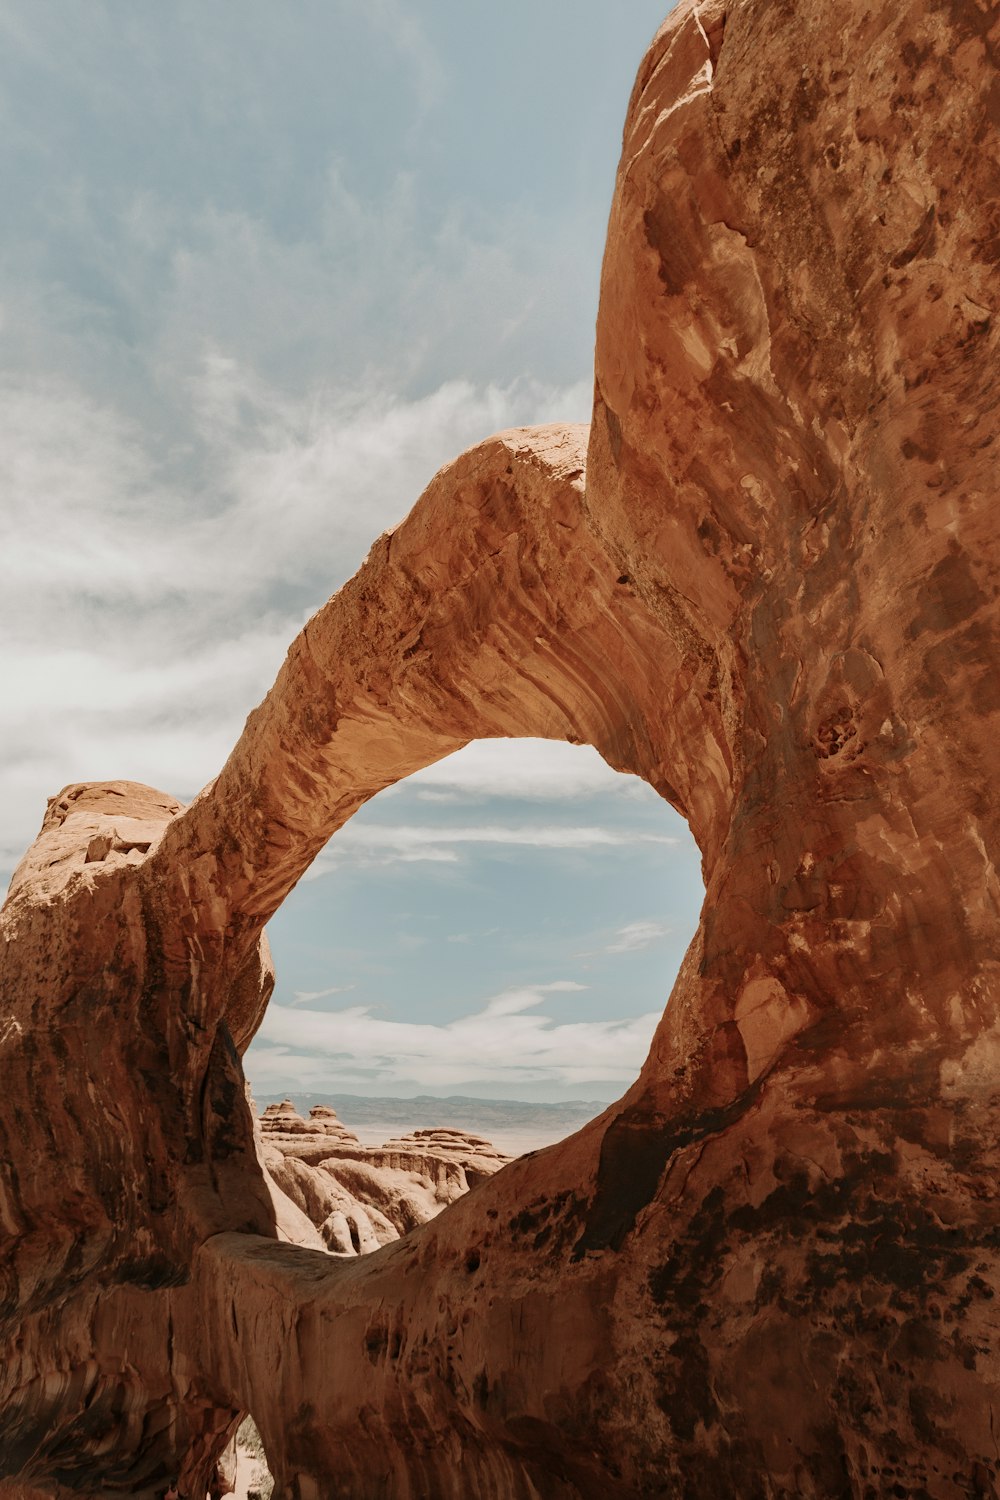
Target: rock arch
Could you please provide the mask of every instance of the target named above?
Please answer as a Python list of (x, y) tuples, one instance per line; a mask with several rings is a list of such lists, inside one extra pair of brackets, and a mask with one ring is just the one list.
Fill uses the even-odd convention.
[[(252, 1408), (286, 1495), (461, 1497), (922, 1493), (939, 1497), (996, 1489), (998, 1243), (992, 1190), (998, 1143), (997, 608), (995, 510), (996, 10), (973, 4), (822, 8), (816, 0), (682, 0), (644, 60), (629, 108), (602, 280), (592, 428), (502, 434), (456, 460), (303, 633), (218, 779), (190, 808), (124, 782), (69, 789), (53, 803), (4, 907), (0, 1146), (4, 1359), (0, 1383), (0, 1494), (157, 1494), (174, 1474), (196, 1495), (239, 1412)], [(516, 1164), (408, 1239), (347, 1267), (278, 1243), (253, 1153), (238, 1060), (270, 992), (262, 926), (336, 826), (388, 782), (484, 733), (588, 740), (615, 766), (641, 774), (688, 817), (705, 857), (706, 910), (641, 1076), (625, 1098), (569, 1142)]]

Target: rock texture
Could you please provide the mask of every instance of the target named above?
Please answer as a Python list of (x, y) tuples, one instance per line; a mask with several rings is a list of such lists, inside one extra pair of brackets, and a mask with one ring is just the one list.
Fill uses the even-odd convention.
[[(279, 1226), (280, 1237), (310, 1248), (324, 1248), (341, 1255), (367, 1254), (428, 1220), (511, 1160), (482, 1138), (453, 1130), (422, 1130), (379, 1147), (365, 1147), (328, 1106), (313, 1106), (308, 1122), (297, 1113), (291, 1100), (268, 1106), (260, 1122), (261, 1142), (260, 1158), (267, 1177), (292, 1205)], [(306, 1216), (307, 1224), (296, 1221), (295, 1211)]]
[(285, 1100), (280, 1103), (267, 1106), (260, 1120), (262, 1138), (271, 1146), (307, 1162), (318, 1160), (335, 1149), (343, 1147), (349, 1152), (364, 1150), (357, 1135), (342, 1123), (334, 1110), (327, 1106), (313, 1106), (307, 1120), (300, 1116), (291, 1100)]
[[(998, 10), (987, 0), (824, 6), (817, 0), (682, 0), (643, 61), (628, 111), (601, 286), (592, 428), (500, 434), (441, 471), (409, 517), (306, 628), (219, 777), (189, 808), (127, 783), (68, 789), (52, 806), (5, 904), (0, 1067), (0, 1220), (3, 1250), (0, 1495), (159, 1495), (170, 1478), (198, 1497), (242, 1412), (256, 1416), (281, 1495), (317, 1497), (527, 1497), (987, 1495), (997, 1492), (1000, 1087), (996, 451), (998, 416)], [(335, 1258), (280, 1241), (238, 1063), (270, 993), (262, 927), (325, 841), (369, 796), (474, 737), (525, 734), (589, 742), (683, 810), (700, 844), (709, 896), (642, 1075), (625, 1098), (571, 1140), (510, 1165), (434, 1219), (369, 1256)]]

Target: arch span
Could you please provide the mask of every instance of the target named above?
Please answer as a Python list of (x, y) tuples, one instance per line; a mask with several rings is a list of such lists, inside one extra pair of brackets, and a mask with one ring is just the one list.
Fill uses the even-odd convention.
[[(191, 913), (211, 909), (215, 928), (249, 945), (319, 850), (360, 805), (375, 793), (476, 738), (527, 736), (593, 744), (613, 768), (639, 774), (689, 818), (703, 850), (718, 852), (729, 801), (729, 754), (723, 727), (698, 695), (712, 677), (712, 649), (703, 626), (698, 641), (698, 669), (680, 676), (690, 653), (641, 579), (625, 572), (586, 504), (585, 470), (588, 427), (554, 427), (498, 433), (439, 472), (406, 520), (375, 543), (360, 571), (310, 621), (291, 647), (273, 690), (253, 715), (219, 778), (169, 828), (146, 870), (150, 886), (171, 901), (172, 871), (183, 870)], [(697, 612), (692, 608), (687, 634), (698, 633)], [(233, 1016), (233, 1034), (244, 1035), (246, 1022)]]
[[(306, 1431), (288, 1445), (282, 1401), (302, 1402), (278, 1378), (290, 1366), (276, 1352), (295, 1334), (277, 1283), (256, 1299), (273, 1271), (305, 1306), (342, 1305), (342, 1267), (298, 1253), (276, 1258), (274, 1211), (255, 1157), (239, 1059), (259, 1023), (273, 987), (264, 924), (336, 829), (376, 792), (476, 737), (533, 736), (592, 743), (614, 768), (640, 774), (690, 818), (707, 852), (720, 847), (728, 802), (729, 754), (721, 718), (701, 701), (717, 671), (693, 609), (679, 631), (679, 609), (602, 535), (586, 498), (586, 426), (499, 433), (441, 470), (401, 527), (377, 540), (359, 573), (307, 624), (219, 776), (187, 809), (153, 790), (122, 782), (66, 788), (51, 804), (40, 836), (15, 876), (5, 913), (9, 932), (43, 922), (54, 900), (67, 917), (43, 942), (8, 947), (11, 987), (42, 996), (30, 1027), (7, 1033), (6, 1078), (26, 1064), (15, 1091), (33, 1100), (45, 1096), (41, 1039), (56, 1050), (67, 1098), (58, 1123), (35, 1121), (31, 1172), (8, 1178), (9, 1212), (17, 1221), (19, 1314), (43, 1348), (47, 1338), (31, 1307), (68, 1297), (73, 1310), (60, 1335), (63, 1350), (91, 1374), (41, 1406), (34, 1354), (8, 1369), (4, 1421), (28, 1453), (51, 1479), (64, 1452), (73, 1483), (99, 1472), (98, 1450), (124, 1453), (153, 1422), (158, 1433), (130, 1458), (114, 1459), (139, 1495), (144, 1478), (184, 1464), (193, 1488), (239, 1410), (253, 1409), (282, 1475), (308, 1490), (299, 1441), (331, 1463), (333, 1438)], [(51, 1243), (51, 1181), (69, 1182), (89, 1221)], [(225, 1339), (232, 1340), (237, 1364), (219, 1363), (221, 1328), (202, 1302), (217, 1273), (228, 1283)], [(85, 1351), (108, 1341), (134, 1349), (126, 1375), (109, 1347), (107, 1371)], [(124, 1406), (128, 1422), (112, 1444), (95, 1411)], [(81, 1246), (105, 1293), (87, 1282), (72, 1296)], [(118, 1025), (98, 1038), (88, 1021), (111, 1003)], [(264, 1237), (255, 1261), (247, 1244), (233, 1257), (228, 1232)], [(74, 1102), (71, 1077), (90, 1079), (85, 1110)], [(272, 1371), (266, 1397), (253, 1374), (260, 1358)], [(167, 1386), (152, 1396), (162, 1358), (168, 1344)], [(560, 1193), (575, 1204), (573, 1164)], [(8, 1134), (10, 1159), (24, 1152)]]

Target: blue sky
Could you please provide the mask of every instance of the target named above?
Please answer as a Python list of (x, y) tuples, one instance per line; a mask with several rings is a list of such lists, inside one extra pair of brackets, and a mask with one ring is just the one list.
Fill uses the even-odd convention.
[[(515, 423), (589, 417), (592, 343), (600, 259), (625, 106), (638, 62), (666, 7), (639, 0), (614, 8), (584, 0), (486, 5), (385, 0), (138, 6), (130, 0), (15, 0), (0, 11), (0, 185), (6, 212), (0, 248), (0, 610), (7, 648), (0, 664), (0, 860), (8, 870), (37, 830), (47, 797), (68, 781), (128, 776), (189, 797), (216, 772), (303, 620), (357, 567), (373, 537), (403, 516), (438, 466), (491, 431)], [(372, 803), (333, 843), (272, 925), (279, 989), (246, 1067), (260, 1093), (303, 1086), (376, 1093), (463, 1092), (522, 1098), (614, 1097), (636, 1073), (696, 915), (702, 890), (687, 828), (648, 789), (612, 774), (588, 749), (509, 742), (475, 746)]]

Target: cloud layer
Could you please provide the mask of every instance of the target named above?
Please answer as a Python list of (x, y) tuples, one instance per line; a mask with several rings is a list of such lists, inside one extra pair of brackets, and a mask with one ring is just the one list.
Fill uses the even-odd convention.
[[(0, 153), (6, 228), (0, 248), (0, 768), (0, 869), (11, 869), (37, 831), (48, 797), (73, 780), (132, 778), (188, 798), (217, 772), (304, 620), (356, 569), (376, 535), (402, 518), (436, 470), (464, 448), (505, 426), (590, 417), (592, 344), (602, 243), (625, 99), (663, 0), (636, 0), (618, 12), (593, 0), (511, 0), (502, 8), (353, 0), (285, 7), (250, 0), (236, 12), (188, 0), (170, 6), (62, 5), (56, 0), (11, 0), (0, 8)], [(656, 873), (682, 861), (650, 789), (611, 773), (593, 750), (532, 742), (475, 744), (372, 803), (342, 833), (272, 924), (282, 996), (250, 1058), (252, 1074), (350, 1085), (410, 1075), (414, 1089), (482, 1075), (510, 1094), (530, 1076), (571, 1088), (583, 1074), (614, 1093), (637, 1068), (651, 1028), (650, 1002), (665, 986), (638, 983), (662, 958), (654, 917), (670, 900)], [(570, 974), (578, 970), (595, 984), (585, 993), (524, 983), (552, 971)], [(598, 987), (608, 944), (629, 977)], [(493, 1001), (452, 1020), (459, 998), (493, 991)], [(434, 949), (434, 968), (420, 980), (414, 955)], [(446, 913), (455, 941), (431, 942)]]
[(613, 784), (624, 794), (646, 794), (646, 788), (627, 775), (609, 776), (609, 766), (591, 746), (566, 747), (563, 743), (534, 739), (516, 741), (478, 741), (415, 774), (408, 782), (420, 800), (432, 802), (499, 796), (521, 799), (566, 802), (606, 792)]
[[(523, 825), (494, 823), (477, 825), (383, 825), (359, 821), (345, 825), (311, 867), (309, 878), (322, 876), (342, 861), (371, 864), (414, 863), (418, 862), (455, 863), (460, 859), (459, 847), (472, 845), (481, 850), (489, 846), (541, 850), (591, 851), (596, 850), (629, 850), (638, 845), (677, 846), (678, 840), (673, 835), (604, 826), (532, 823)], [(642, 933), (632, 935), (629, 947), (643, 946)], [(604, 791), (615, 773), (606, 768)]]
[(10, 646), (0, 665), (0, 859), (9, 871), (37, 829), (48, 797), (69, 781), (127, 777), (189, 797), (218, 771), (248, 711), (268, 690), (289, 642), (307, 617), (357, 566), (375, 535), (401, 518), (441, 463), (497, 427), (544, 419), (560, 410), (579, 416), (584, 390), (558, 392), (524, 381), (504, 390), (455, 382), (411, 402), (387, 394), (295, 401), (219, 357), (191, 384), (192, 423), (204, 429), (198, 486), (186, 492), (165, 477), (153, 445), (123, 416), (59, 382), (45, 381), (0, 390), (0, 443), (9, 499), (0, 527), (5, 587), (0, 595), (0, 625)]
[(393, 1093), (417, 1080), (431, 1090), (458, 1090), (467, 1085), (494, 1085), (500, 1097), (518, 1097), (518, 1089), (539, 1083), (609, 1096), (626, 1087), (636, 1076), (647, 1052), (659, 1016), (655, 1013), (617, 1020), (558, 1020), (541, 1009), (551, 995), (570, 994), (584, 988), (572, 980), (510, 989), (490, 998), (481, 1008), (439, 1025), (382, 1019), (363, 1005), (329, 1012), (274, 1004), (269, 1008), (246, 1066), (254, 1088), (264, 1094), (290, 1087), (334, 1090), (362, 1078), (369, 1093)]

